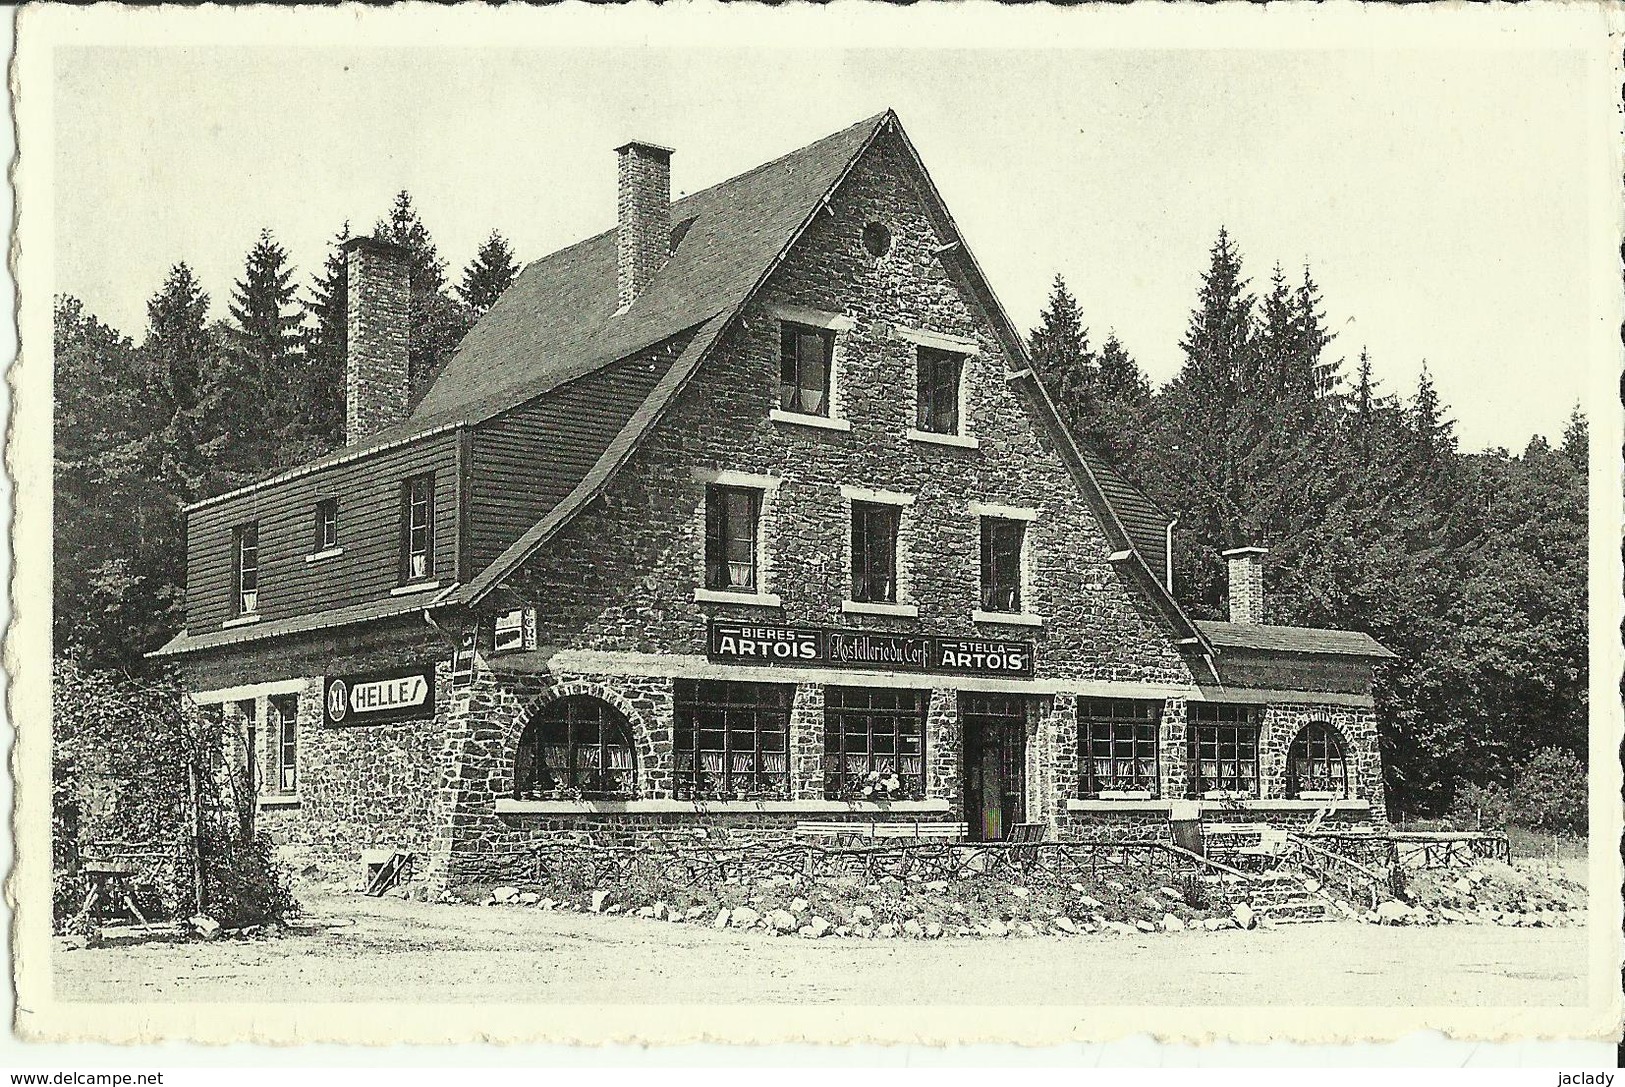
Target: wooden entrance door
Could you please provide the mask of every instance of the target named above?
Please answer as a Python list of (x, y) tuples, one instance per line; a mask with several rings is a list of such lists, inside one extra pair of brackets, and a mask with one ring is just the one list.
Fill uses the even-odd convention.
[(964, 749), (965, 808), (969, 837), (977, 841), (998, 841), (1007, 838), (1013, 825), (1024, 821), (1026, 710), (1022, 698), (1006, 696), (965, 695), (962, 706)]

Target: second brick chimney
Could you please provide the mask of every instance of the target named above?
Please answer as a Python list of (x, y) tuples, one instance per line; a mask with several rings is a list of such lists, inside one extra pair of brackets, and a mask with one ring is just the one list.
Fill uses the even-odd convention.
[(634, 141), (618, 147), (617, 259), (618, 312), (625, 312), (649, 284), (670, 256), (672, 227), (670, 165), (672, 149), (644, 142)]
[(346, 258), (347, 290), (346, 422), (345, 445), (353, 445), (407, 418), (410, 393), (409, 353), (410, 256), (404, 247), (370, 237), (355, 237), (342, 246)]
[(1243, 547), (1221, 552), (1228, 562), (1229, 620), (1234, 623), (1263, 624), (1265, 615), (1265, 598), (1263, 576), (1263, 556), (1268, 553), (1266, 549), (1257, 547)]

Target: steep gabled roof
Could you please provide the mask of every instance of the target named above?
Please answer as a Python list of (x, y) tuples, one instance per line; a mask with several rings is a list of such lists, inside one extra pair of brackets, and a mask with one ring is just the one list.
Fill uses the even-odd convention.
[(532, 263), (470, 332), (418, 405), (411, 422), (421, 427), (454, 416), (471, 420), (516, 403), (585, 369), (606, 364), (739, 306), (891, 114), (884, 112), (724, 182), (673, 202), (674, 247), (670, 259), (626, 313), (617, 315), (616, 238), (613, 229)]
[[(533, 262), (471, 331), (404, 422), (283, 475), (300, 474), (451, 427), (482, 422), (661, 342), (690, 331), (685, 348), (631, 417), (616, 431), (572, 490), (530, 530), (468, 583), (440, 594), (432, 606), (468, 605), (487, 595), (603, 489), (703, 361), (733, 319), (811, 222), (867, 147), (883, 132), (894, 132), (915, 167), (914, 182), (945, 244), (944, 262), (982, 305), (1010, 359), (1024, 367), (1010, 376), (1031, 382), (1041, 424), (1050, 430), (1117, 552), (1113, 561), (1125, 561), (1182, 637), (1204, 641), (1163, 585), (1160, 534), (1167, 518), (1095, 453), (1072, 439), (1029, 363), (1024, 339), (999, 303), (896, 116), (888, 110), (720, 184), (673, 202), (673, 255), (626, 313), (617, 314), (615, 233), (611, 230)], [(183, 633), (158, 653), (166, 655), (255, 636), (223, 631), (193, 638)], [(378, 617), (366, 609), (342, 616), (326, 613), (289, 620), (295, 627), (338, 625)]]

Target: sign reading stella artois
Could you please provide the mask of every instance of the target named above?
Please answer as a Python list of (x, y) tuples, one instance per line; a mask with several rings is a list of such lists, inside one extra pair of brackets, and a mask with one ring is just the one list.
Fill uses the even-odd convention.
[(328, 727), (345, 727), (362, 726), (409, 718), (433, 716), (434, 710), (434, 669), (431, 664), (379, 672), (326, 677), (324, 691), (323, 724)]
[(1030, 678), (1034, 675), (1036, 650), (1032, 642), (976, 638), (948, 638), (793, 626), (712, 619), (709, 626), (708, 658), (720, 662), (795, 665), (823, 665), (932, 673)]

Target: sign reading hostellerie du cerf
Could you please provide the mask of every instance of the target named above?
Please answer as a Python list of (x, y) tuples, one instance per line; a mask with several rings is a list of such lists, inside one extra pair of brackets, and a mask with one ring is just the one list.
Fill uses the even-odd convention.
[(324, 693), (324, 724), (328, 727), (345, 727), (362, 726), (409, 718), (433, 716), (434, 710), (434, 670), (432, 664), (381, 672), (326, 677)]
[(977, 638), (949, 638), (803, 627), (712, 619), (709, 626), (708, 658), (717, 662), (846, 667), (1026, 678), (1034, 675), (1036, 652), (1033, 643)]

